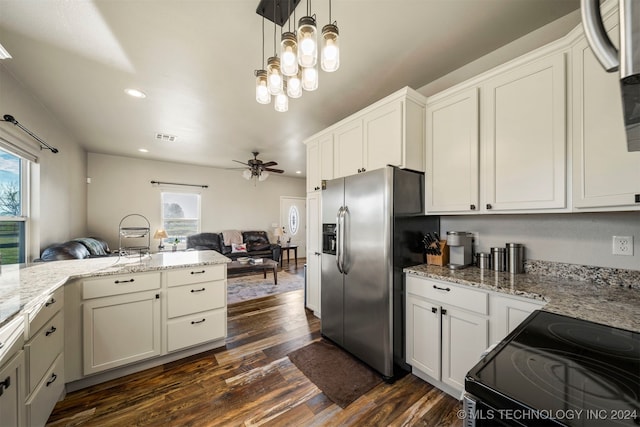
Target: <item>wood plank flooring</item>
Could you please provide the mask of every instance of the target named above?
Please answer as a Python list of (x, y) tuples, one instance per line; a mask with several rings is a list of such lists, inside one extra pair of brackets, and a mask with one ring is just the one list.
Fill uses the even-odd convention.
[(295, 291), (230, 305), (228, 309), (228, 339), (224, 347), (71, 393), (58, 403), (48, 421), (48, 426), (227, 426), (258, 425), (293, 426), (462, 426), (456, 414), (462, 406), (457, 400), (410, 374), (390, 385), (383, 382), (344, 409), (334, 404), (290, 362), (286, 355), (291, 351), (320, 338), (320, 321), (303, 307), (304, 291)]

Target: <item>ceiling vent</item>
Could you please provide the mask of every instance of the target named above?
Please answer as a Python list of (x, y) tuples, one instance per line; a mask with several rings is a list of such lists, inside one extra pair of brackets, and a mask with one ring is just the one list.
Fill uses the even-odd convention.
[(156, 139), (165, 142), (175, 142), (178, 136), (166, 134), (162, 133), (156, 133)]

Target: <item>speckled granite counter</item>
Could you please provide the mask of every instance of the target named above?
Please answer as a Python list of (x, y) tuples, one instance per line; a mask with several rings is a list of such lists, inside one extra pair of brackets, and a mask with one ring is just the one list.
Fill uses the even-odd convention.
[(446, 281), (514, 295), (546, 301), (544, 310), (638, 332), (640, 332), (640, 289), (632, 285), (625, 286), (604, 284), (593, 281), (569, 279), (562, 277), (532, 273), (520, 274), (515, 275), (472, 267), (460, 270), (451, 270), (445, 267), (429, 266), (425, 264), (404, 269), (405, 272), (428, 278)]
[(35, 304), (59, 287), (65, 284), (68, 280), (85, 277), (91, 277), (180, 268), (186, 268), (195, 266), (228, 263), (230, 259), (214, 251), (201, 251), (169, 252), (153, 254), (144, 258), (111, 257), (37, 263), (28, 266), (10, 265), (3, 265), (0, 275), (0, 328), (24, 310)]

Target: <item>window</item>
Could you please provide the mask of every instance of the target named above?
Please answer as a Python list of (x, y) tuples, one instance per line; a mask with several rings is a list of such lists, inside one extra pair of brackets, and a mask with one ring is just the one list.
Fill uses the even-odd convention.
[(162, 204), (162, 216), (163, 226), (167, 233), (168, 238), (164, 240), (167, 243), (174, 243), (176, 239), (181, 242), (186, 241), (186, 236), (199, 233), (200, 227), (200, 195), (195, 193), (181, 193), (161, 192)]
[(289, 230), (291, 234), (292, 235), (296, 235), (298, 231), (299, 227), (299, 212), (296, 206), (292, 205), (289, 210)]
[(26, 190), (29, 165), (28, 161), (0, 147), (0, 252), (2, 264), (24, 263), (26, 255), (26, 236), (28, 206), (27, 205), (28, 199)]

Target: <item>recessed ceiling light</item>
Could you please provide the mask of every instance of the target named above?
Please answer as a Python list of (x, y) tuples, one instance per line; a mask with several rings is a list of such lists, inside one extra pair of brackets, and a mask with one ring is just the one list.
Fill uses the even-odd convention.
[(297, 170), (299, 171), (294, 172), (297, 174), (301, 174), (301, 171)]
[(138, 150), (138, 151), (143, 153), (147, 153), (150, 151), (147, 149), (141, 148), (139, 149)]
[(12, 57), (4, 47), (0, 44), (0, 60), (2, 60), (12, 58)]
[(130, 88), (126, 88), (124, 92), (133, 97), (140, 98), (145, 98), (146, 96), (146, 94), (139, 90)]

